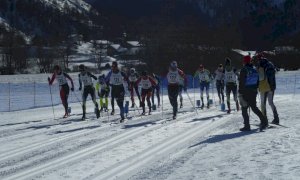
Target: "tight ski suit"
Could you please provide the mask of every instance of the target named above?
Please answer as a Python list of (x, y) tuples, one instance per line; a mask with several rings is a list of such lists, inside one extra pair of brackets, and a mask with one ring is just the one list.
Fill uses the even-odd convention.
[(152, 86), (153, 88), (156, 84), (155, 80), (152, 77), (148, 76), (144, 76), (146, 77), (141, 77), (137, 80), (136, 84), (139, 85), (140, 83), (141, 87), (141, 93), (142, 99), (141, 103), (143, 110), (143, 115), (145, 112), (145, 98), (147, 99), (147, 103), (149, 110), (149, 115), (151, 112), (151, 103), (150, 99), (152, 94)]
[(65, 73), (61, 71), (58, 73), (54, 73), (49, 81), (49, 85), (52, 85), (55, 79), (56, 79), (59, 85), (60, 91), (60, 97), (65, 110), (65, 116), (68, 115), (68, 103), (69, 89), (70, 89), (68, 84), (67, 81), (68, 78), (71, 83), (72, 87), (71, 88), (72, 92), (74, 90), (74, 86), (72, 78), (66, 73)]
[(207, 107), (209, 107), (209, 92), (211, 76), (209, 71), (207, 69), (203, 69), (201, 72), (201, 70), (197, 70), (194, 75), (194, 77), (198, 77), (199, 78), (200, 88), (200, 92), (202, 104), (201, 108), (202, 107), (203, 109), (204, 105), (203, 94), (205, 88), (207, 99)]
[(111, 99), (112, 113), (113, 115), (115, 110), (114, 107), (114, 99), (116, 99), (118, 107), (119, 106), (121, 119), (123, 119), (125, 118), (124, 113), (124, 101), (125, 91), (124, 84), (127, 80), (127, 78), (124, 72), (122, 72), (118, 69), (114, 69), (116, 70), (111, 70), (107, 75), (105, 79), (106, 79), (106, 81), (111, 87)]
[(224, 103), (224, 80), (225, 76), (223, 68), (222, 69), (218, 68), (215, 72), (216, 87), (217, 89), (219, 100), (221, 104), (221, 102)]
[(228, 108), (227, 112), (229, 113), (231, 112), (230, 99), (230, 95), (232, 91), (234, 99), (234, 100), (236, 104), (236, 109), (238, 112), (239, 108), (239, 104), (237, 96), (237, 78), (238, 76), (236, 72), (235, 68), (234, 68), (229, 65), (225, 67), (225, 80), (226, 90), (227, 104)]
[(154, 98), (156, 94), (158, 106), (160, 106), (160, 78), (155, 74), (152, 75), (152, 76), (156, 83), (157, 84), (153, 87), (152, 98), (152, 104), (156, 104), (154, 102)]
[(135, 71), (134, 73), (130, 73), (129, 77), (128, 75), (129, 87), (130, 94), (131, 96), (132, 105), (133, 107), (135, 103), (134, 98), (134, 90), (136, 94), (140, 102), (141, 100), (139, 92), (137, 83), (136, 83), (139, 77), (137, 73)]
[(90, 73), (91, 72), (83, 71), (78, 75), (79, 77), (79, 90), (81, 90), (82, 88), (82, 83), (84, 88), (83, 89), (82, 98), (83, 104), (82, 103), (83, 114), (83, 118), (85, 118), (86, 110), (86, 102), (88, 95), (90, 95), (94, 104), (96, 109), (99, 110), (99, 109), (98, 105), (96, 101), (95, 88), (94, 89), (92, 78), (95, 80), (97, 80), (97, 77)]
[(180, 78), (183, 78), (184, 80), (184, 86), (185, 88), (187, 84), (187, 80), (185, 75), (183, 71), (177, 68), (174, 70), (173, 71), (170, 67), (168, 74), (167, 73), (168, 87), (168, 96), (171, 104), (173, 108), (173, 118), (177, 118), (176, 117), (178, 110), (178, 103), (177, 99), (179, 94), (180, 82)]
[[(109, 86), (105, 80), (105, 77), (103, 76), (99, 76), (98, 78), (98, 82), (96, 84), (96, 90), (100, 99), (100, 105), (101, 109), (99, 110), (103, 110), (103, 109), (107, 110), (108, 106), (108, 98), (110, 90)], [(105, 102), (103, 102), (103, 99), (105, 99)]]

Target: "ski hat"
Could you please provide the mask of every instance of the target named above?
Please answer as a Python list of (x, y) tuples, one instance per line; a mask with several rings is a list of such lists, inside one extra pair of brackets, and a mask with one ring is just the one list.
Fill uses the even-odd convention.
[(221, 68), (224, 66), (221, 64), (220, 63), (218, 67)]
[(112, 62), (112, 67), (118, 67), (118, 65), (117, 61), (113, 61), (115, 62)]
[(243, 61), (244, 64), (250, 64), (251, 60), (251, 58), (248, 54), (247, 56), (244, 56)]
[(170, 65), (171, 68), (177, 68), (177, 62), (176, 61), (172, 61)]
[(130, 73), (135, 73), (135, 68), (131, 68), (130, 71)]
[(147, 76), (148, 72), (147, 74), (147, 71), (142, 71), (141, 75), (143, 76)]
[(225, 66), (231, 66), (231, 59), (227, 57), (226, 59), (225, 57)]
[(84, 71), (85, 70), (85, 66), (82, 64), (80, 64), (79, 67), (79, 71)]
[(53, 70), (60, 70), (61, 69), (59, 65), (55, 65), (53, 68)]

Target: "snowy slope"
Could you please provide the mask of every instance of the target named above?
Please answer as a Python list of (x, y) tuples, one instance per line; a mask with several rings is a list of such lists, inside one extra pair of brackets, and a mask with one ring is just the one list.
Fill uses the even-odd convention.
[[(198, 114), (194, 113), (187, 96), (184, 94), (184, 108), (179, 110), (178, 120), (168, 121), (171, 111), (167, 95), (163, 99), (163, 109), (159, 109), (150, 116), (139, 117), (137, 110), (131, 108), (128, 116), (132, 117), (123, 124), (117, 123), (119, 116), (108, 116), (105, 112), (99, 120), (95, 119), (91, 102), (87, 106), (89, 121), (80, 121), (81, 113), (80, 103), (72, 103), (72, 116), (67, 119), (53, 120), (52, 108), (48, 107), (14, 112), (0, 113), (0, 141), (1, 145), (0, 154), (0, 179), (98, 179), (129, 179), (133, 180), (148, 179), (210, 179), (287, 179), (296, 180), (300, 175), (300, 125), (297, 120), (299, 116), (300, 78), (299, 72), (283, 72), (278, 75), (278, 90), (274, 100), (280, 114), (281, 123), (286, 127), (278, 127), (259, 132), (254, 124), (259, 124), (258, 118), (251, 112), (252, 131), (247, 133), (238, 130), (242, 125), (242, 119), (241, 112), (234, 112), (229, 115), (219, 110), (219, 106), (213, 105), (211, 109), (198, 110)], [(62, 106), (58, 105), (54, 107), (56, 118), (63, 114)], [(192, 99), (199, 99), (199, 93), (194, 98), (193, 89), (188, 92)], [(269, 118), (272, 121), (272, 114), (268, 108)], [(214, 100), (217, 98), (211, 94)]]
[(91, 6), (89, 4), (82, 0), (39, 0), (47, 5), (51, 6), (55, 8), (57, 8), (63, 11), (66, 7), (68, 7), (82, 13), (89, 12), (91, 8)]

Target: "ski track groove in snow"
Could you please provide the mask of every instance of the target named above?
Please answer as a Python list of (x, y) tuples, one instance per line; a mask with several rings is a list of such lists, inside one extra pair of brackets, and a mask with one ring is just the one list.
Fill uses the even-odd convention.
[[(99, 127), (91, 130), (85, 131), (74, 132), (70, 134), (62, 135), (61, 135), (58, 137), (53, 138), (49, 139), (46, 141), (42, 140), (42, 141), (31, 144), (30, 145), (15, 149), (7, 150), (9, 151), (0, 154), (0, 162), (2, 162), (10, 159), (11, 158), (33, 151), (38, 150), (44, 147), (52, 145), (57, 143), (61, 143), (64, 141), (66, 141), (80, 137), (84, 135), (89, 135), (95, 133), (99, 131), (102, 132), (106, 130), (113, 130), (112, 127), (113, 126), (107, 126), (101, 127), (99, 124)], [(147, 121), (153, 118), (153, 117), (160, 116), (160, 114), (154, 114), (153, 116), (145, 117), (144, 121)], [(114, 126), (118, 128), (119, 127), (123, 125), (124, 124), (114, 124)], [(119, 118), (114, 119), (115, 120)]]
[[(120, 162), (113, 167), (106, 169), (84, 179), (101, 179), (106, 180), (123, 178), (127, 177), (131, 172), (148, 163), (166, 155), (170, 154), (177, 149), (181, 147), (181, 145), (185, 144), (195, 137), (202, 136), (206, 135), (207, 132), (216, 127), (226, 123), (229, 119), (224, 120), (225, 118), (220, 121), (207, 121), (194, 126), (186, 131), (182, 133), (180, 133), (176, 136), (163, 140), (163, 142), (159, 142), (150, 148), (148, 148), (142, 152)], [(178, 118), (183, 120), (183, 117)]]
[[(61, 143), (70, 139), (74, 139), (77, 137), (79, 137), (85, 134), (91, 134), (95, 132), (101, 130), (105, 130), (102, 128), (97, 128), (88, 132), (81, 132), (73, 134), (69, 134), (62, 136), (64, 137), (53, 138), (49, 140), (46, 141), (48, 142), (41, 141), (43, 142), (38, 142), (34, 144), (27, 146), (24, 147), (20, 149), (17, 149), (13, 150), (1, 155), (1, 161), (10, 160), (10, 159), (23, 154), (26, 155), (26, 153), (32, 152), (36, 150), (37, 151), (43, 149), (43, 147), (50, 146), (51, 149), (51, 147), (50, 145)], [(161, 116), (160, 112), (157, 112), (157, 113), (150, 116), (146, 116), (142, 118), (142, 122), (147, 122), (155, 117), (158, 118)], [(114, 126), (118, 127), (124, 125), (122, 124), (117, 124)], [(113, 126), (109, 126), (104, 129), (111, 129), (112, 127)], [(161, 120), (159, 119), (154, 121), (155, 123), (157, 120), (157, 123)], [(139, 117), (137, 117), (133, 119), (139, 119)], [(169, 112), (165, 112), (166, 115)], [(153, 121), (149, 121), (152, 122), (154, 122)]]
[[(148, 128), (142, 127), (135, 128), (131, 130), (123, 131), (124, 132), (103, 141), (97, 144), (93, 145), (89, 147), (76, 152), (72, 153), (60, 158), (52, 160), (41, 165), (19, 172), (7, 177), (4, 177), (8, 180), (13, 179), (29, 179), (40, 175), (47, 171), (51, 171), (51, 170), (60, 168), (69, 163), (75, 162), (79, 162), (86, 157), (90, 156), (106, 149), (110, 149), (115, 146), (122, 144), (121, 142), (127, 141), (144, 133), (155, 130), (156, 129), (161, 128), (166, 125), (168, 125), (171, 123), (167, 123), (163, 124), (158, 124), (154, 126)], [(195, 114), (193, 113), (188, 113), (181, 116), (192, 116)], [(177, 121), (173, 121), (174, 124)]]

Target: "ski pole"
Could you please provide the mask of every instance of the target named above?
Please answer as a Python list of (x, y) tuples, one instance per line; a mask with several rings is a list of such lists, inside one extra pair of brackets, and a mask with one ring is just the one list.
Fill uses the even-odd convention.
[(193, 101), (194, 105), (196, 101), (195, 98), (196, 98), (195, 95), (195, 78), (193, 76), (193, 87), (194, 99), (194, 103)]
[[(164, 99), (164, 93), (163, 93), (163, 81), (162, 82), (161, 84), (162, 84), (162, 88), (161, 88), (162, 91), (161, 94), (162, 94), (161, 100), (162, 99), (161, 117), (163, 119), (164, 118), (163, 111), (164, 109), (163, 109), (164, 102), (163, 99)], [(163, 80), (163, 79), (162, 79)]]
[(53, 117), (55, 121), (55, 115), (53, 102), (52, 91), (51, 85), (49, 85), (50, 94), (51, 98), (51, 103), (52, 105)]
[(82, 103), (79, 101), (81, 101), (78, 97), (74, 91), (74, 95), (76, 98), (78, 103), (82, 106)]
[(198, 112), (195, 106), (190, 97), (188, 92), (186, 90), (186, 93), (190, 102), (192, 105), (192, 106), (194, 109), (197, 115), (198, 115)]

